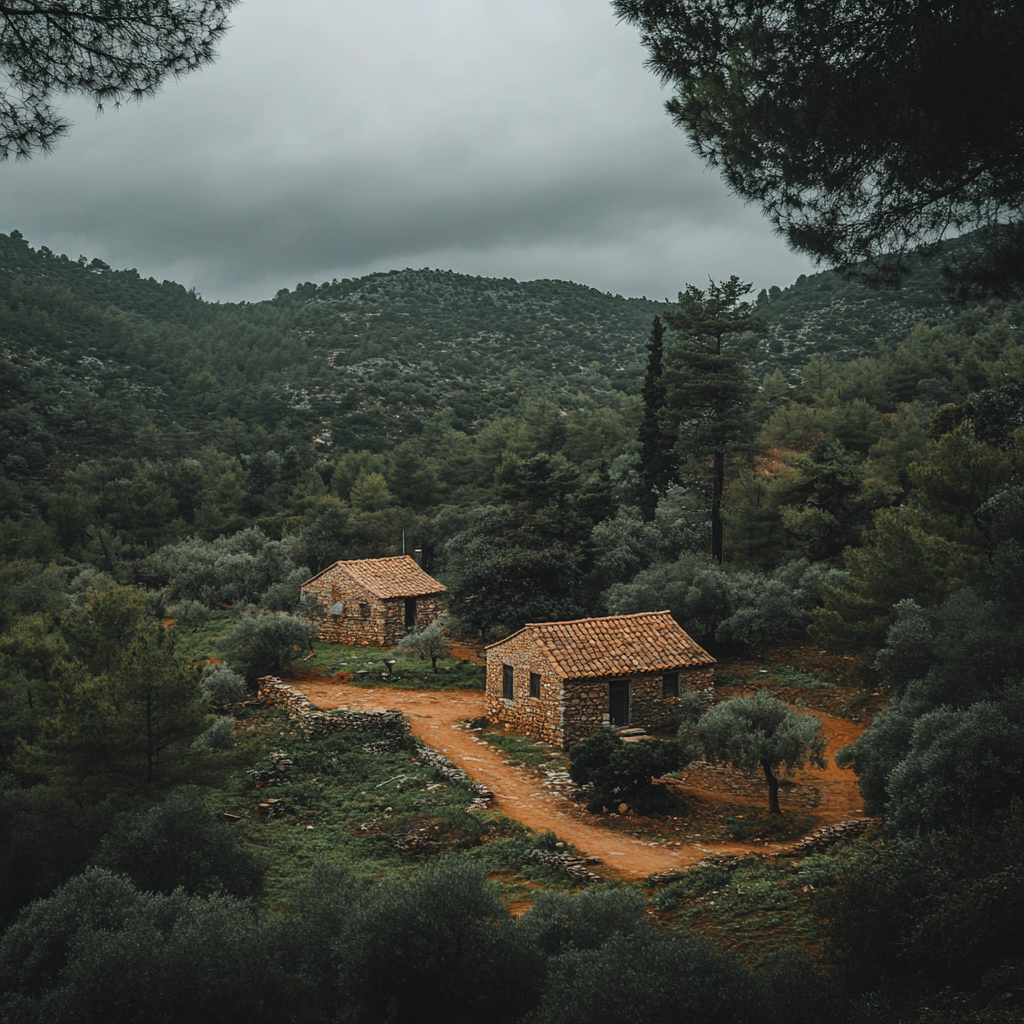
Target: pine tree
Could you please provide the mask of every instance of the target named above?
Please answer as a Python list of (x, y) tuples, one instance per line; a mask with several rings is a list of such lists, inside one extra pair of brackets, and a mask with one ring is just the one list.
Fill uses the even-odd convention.
[(665, 384), (662, 376), (664, 325), (659, 317), (654, 317), (650, 337), (646, 346), (649, 352), (647, 372), (642, 391), (644, 414), (638, 436), (642, 449), (638, 501), (645, 521), (653, 521), (658, 501), (673, 480), (675, 465), (672, 436), (666, 433), (662, 421), (662, 414), (666, 404)]
[(720, 563), (723, 557), (722, 504), (727, 447), (741, 438), (749, 427), (748, 410), (752, 389), (735, 343), (727, 343), (726, 337), (741, 335), (764, 327), (750, 303), (740, 301), (752, 288), (734, 276), (718, 285), (711, 281), (705, 293), (690, 284), (679, 296), (679, 304), (664, 316), (667, 324), (676, 331), (680, 342), (667, 353), (663, 373), (666, 401), (664, 420), (678, 433), (677, 449), (692, 465), (702, 468), (709, 459), (712, 464), (711, 524), (712, 528), (712, 557)]

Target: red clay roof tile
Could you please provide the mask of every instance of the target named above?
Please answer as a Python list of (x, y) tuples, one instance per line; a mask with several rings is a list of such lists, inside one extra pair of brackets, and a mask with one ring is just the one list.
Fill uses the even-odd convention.
[[(668, 611), (544, 623), (528, 624), (514, 636), (524, 633), (536, 642), (552, 662), (559, 676), (568, 679), (626, 675), (636, 671), (657, 672), (715, 663), (715, 659), (705, 651), (677, 624)], [(499, 647), (513, 638), (509, 637), (487, 648)]]
[(379, 598), (422, 596), (446, 591), (444, 586), (424, 572), (411, 556), (405, 555), (386, 558), (338, 561), (304, 583), (303, 587), (328, 573), (341, 571)]

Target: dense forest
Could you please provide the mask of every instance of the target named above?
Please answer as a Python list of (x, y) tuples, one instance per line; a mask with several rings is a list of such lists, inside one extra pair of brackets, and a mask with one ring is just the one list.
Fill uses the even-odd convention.
[[(475, 278), (443, 271), (405, 270), (284, 289), (265, 303), (214, 304), (174, 283), (35, 248), (16, 231), (0, 237), (0, 768), (6, 837), (0, 857), (0, 1007), (8, 1021), (135, 1020), (470, 1020), (892, 1021), (953, 980), (966, 990), (1024, 953), (1024, 677), (1024, 304), (999, 300), (951, 307), (936, 270), (917, 262), (901, 291), (875, 291), (830, 272), (750, 295), (711, 281), (670, 300), (627, 299), (568, 282)], [(373, 846), (355, 858), (266, 853), (252, 834), (240, 843), (210, 809), (250, 784), (290, 727), (245, 705), (246, 685), (310, 651), (320, 610), (299, 601), (299, 583), (336, 559), (394, 555), (418, 547), (448, 591), (451, 627), (470, 640), (494, 640), (526, 622), (663, 609), (720, 659), (753, 655), (806, 636), (849, 661), (863, 688), (884, 695), (885, 707), (839, 761), (854, 771), (879, 830), (816, 866), (814, 908), (828, 954), (743, 956), (676, 927), (652, 928), (643, 890), (609, 886), (574, 896), (553, 890), (513, 919), (485, 879), (538, 841), (512, 827), (469, 820), (453, 791), (435, 811), (459, 836), (448, 857), (397, 858)], [(358, 744), (339, 737), (289, 749), (312, 790), (333, 772), (366, 789), (408, 756), (373, 768)], [(928, 1011), (931, 1021), (1014, 1020), (1015, 1001), (982, 1018), (948, 1000)]]

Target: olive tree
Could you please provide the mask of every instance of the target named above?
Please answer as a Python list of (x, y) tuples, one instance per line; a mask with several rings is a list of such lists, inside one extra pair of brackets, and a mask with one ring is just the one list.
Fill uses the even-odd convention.
[(447, 620), (445, 616), (439, 616), (421, 630), (412, 630), (402, 638), (397, 646), (400, 650), (409, 652), (430, 659), (433, 671), (437, 673), (437, 663), (439, 659), (448, 656), (450, 649), (450, 641), (446, 634)]
[(310, 651), (317, 631), (316, 623), (295, 615), (262, 611), (253, 609), (241, 615), (220, 643), (241, 666), (248, 687), (253, 690), (259, 677), (277, 672), (285, 665), (293, 661), (301, 654)]
[(767, 781), (770, 814), (781, 813), (778, 798), (779, 775), (786, 776), (810, 762), (821, 769), (825, 767), (823, 753), (828, 740), (823, 734), (821, 720), (813, 715), (796, 711), (770, 695), (767, 690), (761, 690), (755, 696), (735, 698), (717, 705), (706, 713), (699, 721), (698, 734), (704, 745), (705, 756), (747, 770), (760, 767)]

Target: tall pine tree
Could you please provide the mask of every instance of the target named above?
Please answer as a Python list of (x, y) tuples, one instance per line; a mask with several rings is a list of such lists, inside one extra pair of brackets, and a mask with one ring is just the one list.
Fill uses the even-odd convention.
[(673, 480), (675, 467), (674, 449), (674, 435), (665, 431), (662, 414), (666, 404), (666, 392), (663, 377), (663, 342), (665, 327), (660, 318), (655, 316), (647, 346), (649, 354), (647, 372), (642, 391), (644, 413), (638, 436), (642, 449), (642, 461), (639, 469), (638, 502), (645, 520), (653, 521), (658, 501)]
[(764, 326), (751, 304), (741, 300), (752, 288), (734, 276), (718, 285), (711, 281), (706, 293), (689, 284), (675, 308), (664, 315), (668, 325), (676, 331), (679, 341), (667, 354), (662, 375), (665, 391), (666, 412), (663, 419), (677, 432), (677, 451), (702, 477), (706, 463), (711, 462), (711, 501), (712, 557), (720, 563), (723, 557), (723, 533), (722, 512), (726, 451), (746, 433), (751, 392), (749, 377), (740, 359), (741, 336)]

